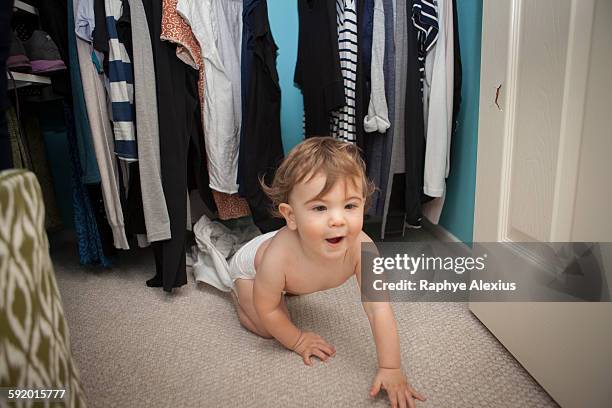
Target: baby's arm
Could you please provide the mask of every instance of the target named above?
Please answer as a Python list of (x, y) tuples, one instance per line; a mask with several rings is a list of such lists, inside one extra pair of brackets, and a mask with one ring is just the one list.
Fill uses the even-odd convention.
[[(361, 302), (369, 321), (374, 337), (377, 352), (379, 369), (372, 386), (370, 393), (373, 397), (380, 391), (381, 387), (385, 389), (393, 406), (403, 406), (414, 407), (414, 398), (424, 401), (424, 397), (409, 385), (401, 368), (400, 345), (396, 322), (390, 304), (386, 302)], [(355, 276), (360, 288), (361, 286), (361, 258), (359, 254), (355, 272)], [(373, 242), (368, 236), (362, 233), (362, 242)]]
[(285, 275), (280, 270), (276, 269), (276, 262), (264, 258), (261, 263), (258, 269), (254, 284), (253, 295), (253, 301), (254, 307), (266, 330), (281, 343), (285, 347), (292, 350), (298, 340), (301, 333), (289, 319), (287, 315), (282, 308), (282, 294), (284, 287)]
[(258, 270), (254, 284), (253, 303), (256, 311), (265, 329), (285, 347), (301, 355), (305, 364), (312, 365), (310, 357), (314, 355), (324, 361), (335, 354), (335, 348), (313, 332), (301, 332), (291, 321), (281, 305), (285, 280), (282, 262), (269, 258), (263, 260)]

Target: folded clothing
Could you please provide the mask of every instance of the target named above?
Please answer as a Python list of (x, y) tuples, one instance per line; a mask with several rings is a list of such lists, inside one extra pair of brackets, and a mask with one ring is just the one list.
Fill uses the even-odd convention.
[(62, 60), (57, 46), (46, 32), (39, 30), (35, 30), (30, 38), (23, 44), (25, 48), (26, 52), (29, 57), (33, 73), (48, 73), (62, 70), (66, 70), (66, 66)]
[(32, 68), (30, 61), (26, 54), (24, 47), (22, 43), (18, 37), (15, 32), (12, 32), (12, 36), (10, 49), (9, 56), (6, 63), (7, 69), (12, 71), (25, 72), (30, 72)]

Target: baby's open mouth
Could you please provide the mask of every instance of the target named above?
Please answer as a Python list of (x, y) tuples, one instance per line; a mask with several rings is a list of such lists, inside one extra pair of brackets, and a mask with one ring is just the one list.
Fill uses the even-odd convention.
[(333, 238), (330, 238), (325, 240), (333, 244), (336, 244), (340, 242), (343, 238), (344, 237), (337, 237)]

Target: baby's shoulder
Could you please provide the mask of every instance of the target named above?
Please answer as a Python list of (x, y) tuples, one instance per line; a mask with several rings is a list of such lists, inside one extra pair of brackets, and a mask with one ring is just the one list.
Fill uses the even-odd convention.
[(361, 243), (373, 243), (374, 241), (362, 230), (359, 235), (358, 238), (357, 242), (360, 246)]
[(363, 231), (361, 231), (354, 242), (352, 249), (354, 251), (358, 253), (360, 252), (362, 248), (362, 244), (373, 244), (373, 240)]
[(354, 243), (351, 249), (351, 257), (353, 261), (356, 265), (360, 262), (362, 249), (364, 249), (362, 244), (374, 244), (374, 242), (365, 232), (361, 231)]
[(292, 263), (295, 258), (295, 249), (292, 236), (288, 232), (285, 227), (277, 232), (274, 236), (262, 245), (262, 253), (258, 263), (266, 269), (275, 269), (279, 268), (286, 269), (286, 267)]

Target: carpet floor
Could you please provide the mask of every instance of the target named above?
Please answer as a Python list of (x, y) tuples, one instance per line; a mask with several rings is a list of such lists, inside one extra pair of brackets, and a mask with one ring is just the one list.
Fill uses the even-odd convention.
[[(290, 314), (298, 327), (317, 332), (338, 348), (336, 357), (326, 363), (317, 362), (313, 367), (306, 367), (299, 356), (285, 349), (274, 341), (259, 338), (240, 326), (229, 296), (206, 285), (193, 281), (169, 295), (160, 290), (146, 287), (144, 281), (154, 274), (154, 264), (151, 250), (137, 250), (122, 254), (111, 270), (80, 267), (73, 243), (56, 246), (51, 253), (70, 331), (74, 355), (90, 407), (233, 407), (242, 406), (265, 407), (388, 407), (387, 397), (369, 398), (368, 391), (376, 371), (376, 353), (367, 319), (359, 302), (359, 292), (353, 279), (337, 289), (288, 299)], [(429, 400), (416, 406), (433, 408), (494, 407), (558, 407), (553, 400), (467, 308), (465, 303), (393, 303), (401, 340), (402, 362), (409, 380)]]

